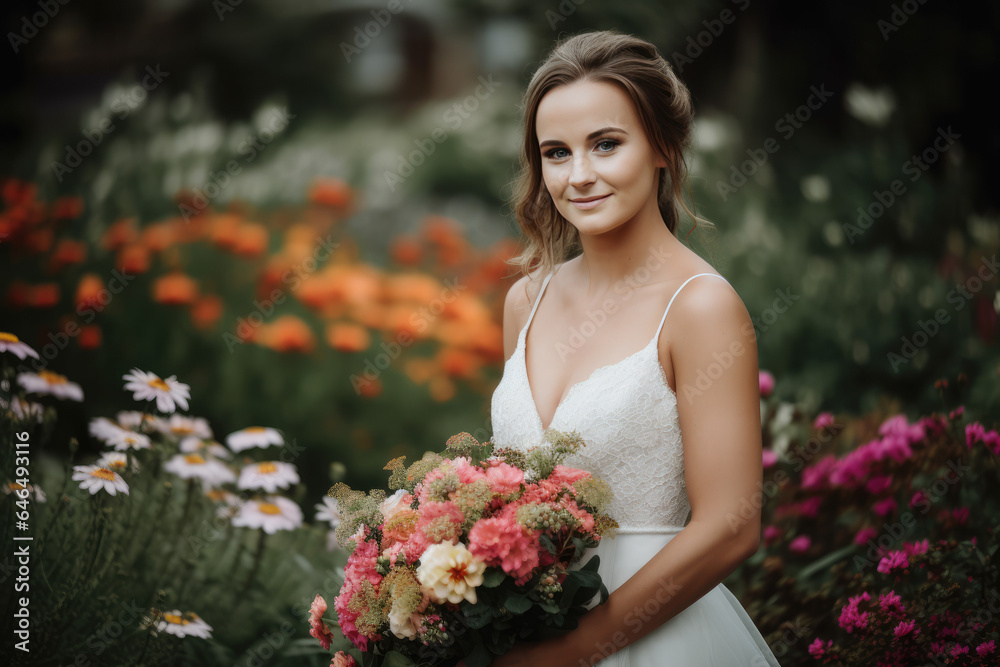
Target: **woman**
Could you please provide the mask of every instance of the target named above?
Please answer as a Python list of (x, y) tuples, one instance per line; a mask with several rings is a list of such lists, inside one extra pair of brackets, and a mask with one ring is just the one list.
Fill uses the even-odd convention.
[(622, 526), (614, 540), (606, 538), (598, 548), (601, 575), (611, 592), (606, 604), (593, 606), (574, 630), (558, 640), (520, 643), (492, 664), (500, 667), (601, 665), (719, 667), (779, 664), (745, 611), (721, 581), (759, 548), (762, 469), (757, 356), (753, 324), (738, 294), (710, 265), (676, 239), (685, 168), (683, 151), (690, 145), (692, 107), (689, 92), (651, 43), (614, 31), (585, 33), (561, 41), (534, 76), (526, 92), (522, 173), (517, 184), (517, 217), (528, 242), (521, 266), (540, 265), (509, 289), (504, 308), (505, 369), (492, 400), (493, 441), (500, 446), (524, 448), (540, 443), (544, 430), (578, 431), (588, 445), (566, 463), (588, 469), (612, 484), (616, 496), (609, 512)]

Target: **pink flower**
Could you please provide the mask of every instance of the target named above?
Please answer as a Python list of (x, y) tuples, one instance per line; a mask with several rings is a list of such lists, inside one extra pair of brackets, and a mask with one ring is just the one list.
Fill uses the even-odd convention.
[(816, 417), (813, 423), (813, 429), (820, 431), (830, 426), (834, 425), (834, 415), (830, 412), (823, 412)]
[(309, 623), (311, 628), (309, 634), (320, 642), (324, 649), (329, 650), (331, 641), (334, 637), (330, 629), (325, 623), (322, 618), (328, 607), (324, 598), (317, 594), (311, 605), (310, 610)]
[(773, 391), (775, 384), (775, 380), (773, 375), (766, 371), (759, 371), (759, 388), (761, 397), (769, 397)]
[(959, 524), (964, 525), (969, 517), (969, 507), (960, 507), (952, 510), (952, 515), (956, 520)]
[(807, 551), (811, 545), (811, 541), (809, 537), (805, 535), (802, 535), (792, 540), (789, 545), (789, 549), (794, 552), (801, 553)]
[(928, 539), (925, 539), (921, 541), (911, 543), (903, 542), (903, 548), (907, 556), (912, 556), (926, 553), (929, 547)]
[(783, 533), (782, 529), (776, 526), (770, 525), (764, 529), (764, 534), (765, 545), (769, 545), (781, 537)]
[(890, 435), (899, 436), (911, 443), (922, 440), (925, 436), (925, 432), (923, 427), (919, 422), (912, 424), (908, 423), (904, 414), (898, 414), (884, 421), (879, 428), (879, 433), (883, 435)]
[(959, 406), (959, 407), (949, 412), (949, 418), (953, 420), (960, 416), (964, 413), (964, 406)]
[(878, 600), (879, 605), (883, 612), (891, 615), (900, 613), (905, 611), (905, 607), (902, 603), (901, 597), (893, 591), (880, 595)]
[(877, 567), (878, 571), (884, 574), (888, 574), (895, 569), (905, 569), (910, 565), (905, 551), (891, 551), (881, 559)]
[(356, 662), (352, 656), (342, 651), (339, 651), (334, 655), (329, 667), (356, 667)]
[(978, 422), (973, 422), (966, 425), (965, 432), (967, 445), (970, 449), (974, 443), (982, 441), (985, 435), (985, 429), (983, 425)]
[(908, 505), (912, 508), (921, 503), (925, 502), (929, 502), (929, 500), (922, 490), (914, 493)]
[(969, 646), (963, 646), (956, 644), (954, 648), (952, 649), (951, 653), (951, 657), (958, 657), (959, 655), (968, 654), (969, 650)]
[(884, 516), (891, 512), (895, 511), (897, 508), (897, 504), (894, 498), (890, 496), (881, 500), (873, 505), (873, 511), (880, 516)]
[(891, 485), (893, 478), (892, 474), (884, 475), (872, 477), (868, 482), (866, 486), (868, 493), (875, 495), (879, 495), (888, 489)]
[[(897, 638), (905, 636), (914, 630), (915, 622), (912, 620), (908, 621), (901, 621), (894, 629), (894, 636)], [(918, 634), (920, 630), (918, 630), (913, 634)]]
[(802, 516), (809, 517), (815, 517), (818, 515), (822, 502), (822, 496), (816, 496), (803, 501), (799, 505), (799, 509)]
[(462, 484), (469, 484), (487, 477), (482, 469), (471, 464), (470, 460), (466, 457), (458, 457), (450, 461)]
[(524, 480), (524, 475), (522, 471), (501, 461), (496, 464), (486, 469), (485, 478), (492, 492), (498, 495), (504, 496), (513, 493), (519, 489)]
[(807, 490), (815, 489), (820, 487), (827, 482), (830, 474), (836, 467), (837, 461), (834, 455), (831, 454), (824, 457), (813, 466), (808, 467), (803, 470), (802, 477), (802, 489)]
[(772, 466), (777, 462), (778, 458), (777, 454), (771, 450), (765, 448), (762, 453), (762, 465), (764, 469), (768, 468)]
[(828, 640), (824, 647), (822, 640), (817, 638), (809, 645), (808, 650), (809, 654), (818, 659), (824, 655), (828, 649), (832, 648), (832, 640)]
[(996, 648), (994, 640), (990, 640), (990, 641), (982, 643), (976, 647), (976, 651), (979, 656), (982, 657), (992, 653)]
[(559, 464), (553, 470), (547, 479), (552, 482), (558, 485), (563, 485), (570, 486), (575, 482), (591, 476), (589, 472), (569, 467)]
[(851, 633), (856, 629), (867, 627), (869, 612), (859, 612), (859, 605), (862, 600), (866, 601), (870, 601), (870, 597), (867, 592), (863, 592), (857, 596), (850, 597), (848, 603), (843, 607), (838, 621), (839, 625), (849, 633)]
[(469, 532), (469, 551), (476, 557), (492, 566), (499, 565), (506, 573), (521, 579), (532, 574), (533, 569), (539, 565), (539, 543), (531, 532), (516, 522), (511, 515), (479, 520)]
[(862, 529), (857, 533), (854, 539), (854, 543), (859, 545), (864, 544), (877, 535), (877, 530), (873, 527), (868, 526)]

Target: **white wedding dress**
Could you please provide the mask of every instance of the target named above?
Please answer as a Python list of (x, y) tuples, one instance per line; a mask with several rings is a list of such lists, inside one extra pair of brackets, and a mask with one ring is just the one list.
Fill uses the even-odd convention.
[[(600, 556), (599, 573), (611, 593), (620, 586), (680, 532), (689, 517), (690, 507), (685, 487), (683, 451), (676, 399), (658, 359), (657, 341), (671, 303), (687, 282), (699, 276), (722, 276), (702, 272), (684, 282), (670, 300), (655, 335), (645, 347), (618, 362), (597, 368), (588, 378), (572, 386), (556, 409), (549, 428), (580, 433), (587, 446), (567, 459), (565, 464), (590, 471), (611, 484), (615, 496), (607, 512), (621, 524), (616, 537), (604, 541), (583, 558), (587, 560), (593, 552)], [(647, 635), (623, 647), (594, 645), (592, 653), (605, 655), (600, 667), (660, 667), (667, 665), (690, 667), (762, 667), (779, 664), (756, 626), (735, 596), (722, 583)], [(523, 449), (542, 443), (543, 427), (527, 378), (525, 359), (526, 334), (552, 273), (546, 277), (492, 399), (490, 408), (495, 445)], [(626, 621), (630, 628), (643, 622), (640, 614)]]

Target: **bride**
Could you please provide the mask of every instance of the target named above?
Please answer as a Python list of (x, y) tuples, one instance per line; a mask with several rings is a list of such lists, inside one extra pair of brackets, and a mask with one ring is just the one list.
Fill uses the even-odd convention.
[(496, 445), (526, 449), (541, 442), (545, 430), (578, 431), (587, 445), (566, 464), (588, 469), (611, 484), (616, 496), (608, 512), (621, 526), (615, 538), (605, 538), (594, 552), (600, 556), (600, 573), (611, 594), (605, 604), (592, 606), (575, 629), (557, 640), (520, 643), (492, 664), (498, 667), (600, 665), (718, 667), (779, 664), (738, 600), (721, 582), (759, 548), (762, 468), (757, 355), (754, 327), (743, 303), (731, 285), (677, 238), (685, 149), (689, 147), (693, 112), (689, 92), (651, 43), (614, 31), (600, 31), (564, 38), (534, 75), (525, 94), (525, 131), (516, 196), (517, 219), (528, 241), (521, 267), (538, 266), (509, 289), (504, 308), (505, 368), (490, 405)]

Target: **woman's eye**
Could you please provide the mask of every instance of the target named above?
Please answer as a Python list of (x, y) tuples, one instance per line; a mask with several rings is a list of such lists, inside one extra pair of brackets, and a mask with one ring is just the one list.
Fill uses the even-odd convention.
[(556, 152), (566, 150), (562, 148), (555, 148), (548, 151), (545, 155), (549, 158), (556, 158), (555, 154)]
[[(615, 148), (620, 142), (613, 140), (603, 140), (597, 143), (597, 147), (608, 145), (607, 149), (599, 149), (599, 152), (609, 152)], [(554, 148), (545, 153), (546, 158), (555, 159), (561, 158), (556, 153), (567, 150), (564, 148)]]
[(603, 140), (597, 144), (600, 146), (607, 144), (610, 144), (610, 148), (601, 152), (608, 152), (618, 145), (618, 142), (611, 140)]

